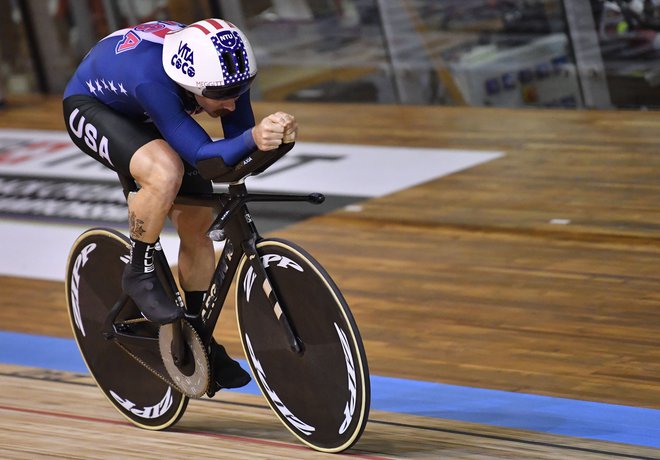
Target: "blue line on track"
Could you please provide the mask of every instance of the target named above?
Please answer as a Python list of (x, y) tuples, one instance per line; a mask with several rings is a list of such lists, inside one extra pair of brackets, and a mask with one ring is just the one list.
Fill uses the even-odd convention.
[[(372, 409), (377, 410), (454, 420), (584, 438), (660, 448), (660, 410), (493, 390), (377, 376), (372, 376)], [(0, 363), (81, 373), (88, 373), (74, 340), (0, 331)], [(238, 391), (251, 394), (260, 394), (254, 381)]]

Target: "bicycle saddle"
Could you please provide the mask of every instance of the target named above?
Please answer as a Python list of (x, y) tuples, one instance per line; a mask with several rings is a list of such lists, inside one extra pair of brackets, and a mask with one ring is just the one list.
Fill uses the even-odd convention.
[(227, 166), (222, 158), (218, 157), (202, 160), (197, 163), (197, 168), (201, 176), (205, 179), (220, 183), (227, 183), (236, 182), (250, 175), (257, 175), (265, 170), (291, 150), (296, 143), (281, 144), (277, 149), (268, 151), (257, 150), (245, 158), (237, 164), (233, 166)]

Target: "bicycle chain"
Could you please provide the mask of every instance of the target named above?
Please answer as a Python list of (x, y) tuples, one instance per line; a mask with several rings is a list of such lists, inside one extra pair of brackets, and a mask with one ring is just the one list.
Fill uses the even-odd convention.
[(144, 322), (148, 322), (148, 320), (146, 318), (142, 317), (143, 318), (127, 319), (120, 322), (123, 324), (135, 324)]
[[(168, 385), (180, 391), (174, 383), (166, 377), (162, 375), (139, 357), (132, 352), (118, 341), (116, 340), (113, 342), (118, 346), (130, 356), (144, 367), (166, 383)], [(123, 324), (136, 324), (149, 321), (146, 318), (140, 317), (142, 318), (128, 319), (122, 321)]]
[[(163, 375), (156, 370), (118, 341), (114, 343), (135, 360), (165, 383), (184, 395), (190, 397), (201, 397), (199, 396), (194, 396), (189, 394), (173, 382), (172, 378)], [(202, 345), (202, 348), (205, 349), (202, 341), (195, 329), (186, 322), (189, 330), (193, 335), (193, 339)], [(209, 380), (208, 385), (210, 388), (211, 384), (210, 380), (211, 370), (210, 363), (208, 355), (205, 352), (204, 357), (207, 376), (209, 374)], [(122, 321), (125, 324), (134, 324), (149, 321), (145, 318), (137, 318), (135, 319), (130, 319)], [(167, 358), (171, 359), (171, 356)]]
[(168, 385), (172, 387), (181, 393), (183, 393), (173, 382), (166, 377), (162, 375), (143, 360), (139, 357), (129, 350), (123, 345), (117, 341), (114, 341), (116, 345), (120, 347), (123, 350), (130, 356), (138, 362), (145, 368), (151, 372), (159, 378)]

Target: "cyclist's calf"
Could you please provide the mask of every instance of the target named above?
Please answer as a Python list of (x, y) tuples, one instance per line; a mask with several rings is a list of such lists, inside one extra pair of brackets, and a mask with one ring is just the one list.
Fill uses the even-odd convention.
[(131, 176), (141, 185), (140, 191), (129, 198), (129, 221), (132, 238), (147, 242), (154, 242), (158, 238), (163, 227), (166, 216), (172, 205), (181, 184), (184, 172), (183, 163), (179, 156), (164, 140), (159, 139), (150, 142), (141, 147), (132, 157), (130, 165)]
[(185, 291), (205, 291), (209, 285), (215, 265), (213, 245), (206, 233), (213, 219), (211, 208), (182, 205), (177, 204), (173, 206), (170, 216), (180, 238), (179, 267), (179, 278), (181, 285)]

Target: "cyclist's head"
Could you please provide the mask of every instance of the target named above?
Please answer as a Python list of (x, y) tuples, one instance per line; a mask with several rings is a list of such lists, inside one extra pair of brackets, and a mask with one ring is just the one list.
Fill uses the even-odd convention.
[(167, 75), (179, 85), (194, 94), (214, 99), (234, 99), (248, 90), (257, 72), (257, 65), (253, 50), (247, 38), (242, 31), (228, 21), (217, 19), (207, 19), (192, 24), (180, 30), (168, 33), (164, 39), (162, 61)]

